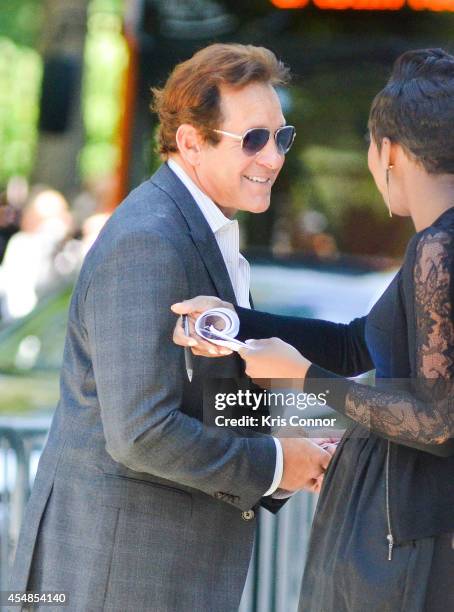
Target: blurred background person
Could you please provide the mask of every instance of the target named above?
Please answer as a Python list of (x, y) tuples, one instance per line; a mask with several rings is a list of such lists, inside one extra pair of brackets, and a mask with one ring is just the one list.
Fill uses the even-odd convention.
[(67, 201), (61, 193), (46, 187), (38, 187), (32, 193), (29, 201), (24, 209), (20, 223), (20, 230), (11, 237), (8, 243), (0, 271), (1, 316), (6, 321), (23, 316), (32, 310), (41, 295), (55, 283), (59, 275), (55, 263), (55, 257), (73, 231), (73, 222)]

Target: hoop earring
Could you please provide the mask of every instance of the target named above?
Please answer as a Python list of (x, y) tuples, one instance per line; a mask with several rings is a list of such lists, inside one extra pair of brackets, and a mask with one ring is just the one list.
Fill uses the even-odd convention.
[(390, 170), (394, 168), (394, 164), (391, 164), (387, 167), (386, 172), (386, 177), (387, 197), (387, 204), (389, 212), (389, 217), (392, 217), (391, 203), (390, 200), (390, 191), (389, 180)]

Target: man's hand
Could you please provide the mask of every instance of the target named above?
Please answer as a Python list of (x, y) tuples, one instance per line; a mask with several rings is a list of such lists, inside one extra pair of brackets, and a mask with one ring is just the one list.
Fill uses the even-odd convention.
[[(340, 441), (340, 438), (334, 437), (328, 438), (312, 438), (311, 440), (315, 443), (320, 447), (325, 450), (333, 457), (338, 445)], [(323, 483), (324, 478), (324, 474), (320, 475), (311, 486), (306, 489), (309, 491), (318, 494), (321, 490)]]
[(322, 477), (328, 466), (331, 459), (331, 454), (307, 438), (279, 438), (282, 447), (283, 455), (283, 476), (279, 488), (292, 492), (302, 489), (306, 489), (317, 493), (323, 481), (319, 478)]
[[(233, 305), (214, 296), (197, 296), (197, 297), (174, 304), (170, 308), (175, 314), (180, 315), (177, 321), (174, 329), (173, 340), (177, 345), (185, 347), (189, 346), (195, 355), (207, 357), (219, 357), (228, 355), (233, 352), (225, 347), (218, 346), (206, 341), (196, 334), (194, 327), (195, 321), (201, 314), (208, 310), (221, 307), (230, 309), (234, 311)], [(186, 336), (183, 329), (181, 315), (188, 314), (190, 336)]]

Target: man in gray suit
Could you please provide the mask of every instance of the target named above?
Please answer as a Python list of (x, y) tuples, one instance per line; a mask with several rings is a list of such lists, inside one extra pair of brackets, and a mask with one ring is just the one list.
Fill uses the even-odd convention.
[(286, 127), (274, 85), (285, 81), (286, 69), (266, 49), (239, 45), (212, 45), (176, 67), (162, 91), (155, 91), (156, 109), (160, 118), (160, 150), (167, 161), (152, 178), (133, 191), (109, 220), (85, 261), (71, 301), (61, 381), (61, 396), (41, 460), (23, 524), (10, 586), (16, 590), (68, 592), (70, 611), (231, 612), (238, 607), (251, 554), (257, 508), (268, 494), (268, 506), (277, 510), (280, 504), (269, 496), (279, 487), (292, 491), (314, 482), (327, 466), (330, 455), (306, 439), (278, 441), (264, 434), (248, 435), (246, 431), (212, 428), (203, 424), (203, 381), (213, 377), (240, 377), (244, 372), (239, 358), (228, 354), (217, 359), (195, 358), (193, 382), (187, 379), (182, 350), (171, 341), (175, 318), (169, 306), (195, 294), (216, 295), (229, 302), (244, 304), (249, 301), (248, 265), (238, 251), (238, 225), (231, 217), (237, 209), (260, 213), (268, 208), (271, 188), (293, 139), (293, 130)]

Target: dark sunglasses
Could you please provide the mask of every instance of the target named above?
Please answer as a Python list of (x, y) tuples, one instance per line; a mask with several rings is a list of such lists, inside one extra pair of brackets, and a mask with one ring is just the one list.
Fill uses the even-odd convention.
[[(251, 156), (256, 154), (266, 146), (272, 133), (268, 128), (251, 128), (241, 135), (217, 129), (213, 129), (212, 131), (241, 141), (241, 147), (245, 154)], [(287, 125), (277, 129), (273, 134), (276, 146), (280, 154), (284, 155), (290, 150), (296, 135), (295, 126)]]

